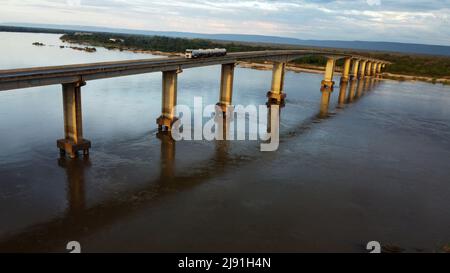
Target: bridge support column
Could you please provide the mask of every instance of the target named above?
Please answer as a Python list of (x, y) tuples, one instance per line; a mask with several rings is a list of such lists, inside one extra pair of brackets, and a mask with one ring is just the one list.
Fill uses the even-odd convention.
[(373, 63), (372, 68), (372, 74), (371, 72), (372, 76), (376, 77), (377, 75), (377, 71), (378, 63)]
[(367, 72), (365, 72), (367, 64), (367, 61), (362, 61), (360, 64), (360, 68), (358, 77), (359, 79), (363, 79), (365, 77), (365, 73)]
[(354, 60), (353, 62), (353, 66), (352, 71), (350, 75), (350, 80), (356, 80), (358, 77), (358, 73), (360, 64), (360, 60)]
[(381, 74), (382, 72), (383, 74), (383, 70), (384, 71), (386, 67), (386, 63), (385, 65), (384, 63), (380, 65), (380, 70), (379, 68)]
[(372, 62), (368, 62), (366, 66), (366, 76), (370, 77), (372, 72), (372, 67), (373, 63)]
[(286, 64), (282, 62), (275, 62), (273, 65), (271, 91), (268, 92), (267, 95), (269, 102), (270, 103), (283, 104), (286, 97), (286, 94), (283, 93), (284, 84), (285, 70), (285, 66)]
[(334, 83), (333, 79), (335, 64), (335, 59), (331, 58), (330, 57), (327, 61), (324, 78), (321, 83), (321, 90), (322, 94), (320, 108), (320, 112), (319, 117), (324, 118), (328, 116), (328, 111), (331, 94), (333, 92), (335, 81)]
[(382, 64), (380, 63), (378, 63), (377, 67), (377, 71), (378, 77), (381, 77), (381, 68)]
[(172, 71), (164, 71), (162, 78), (162, 114), (157, 120), (158, 127), (159, 131), (164, 131), (162, 130), (171, 131), (173, 123), (178, 119), (174, 115), (175, 108), (177, 101), (177, 77), (179, 72), (177, 69)]
[(335, 64), (335, 59), (331, 58), (330, 57), (327, 61), (324, 78), (322, 82), (321, 83), (322, 89), (331, 89), (331, 91), (333, 90), (335, 82), (333, 80)]
[(85, 82), (79, 82), (75, 83), (62, 84), (63, 107), (64, 113), (64, 124), (65, 138), (57, 141), (57, 147), (59, 148), (62, 155), (68, 154), (70, 158), (75, 158), (79, 151), (83, 151), (83, 155), (88, 155), (91, 147), (91, 142), (83, 138), (82, 121), (81, 96), (81, 87), (85, 85)]
[(341, 79), (341, 83), (344, 82), (348, 82), (350, 73), (351, 63), (351, 58), (346, 58), (344, 62), (344, 64)]
[(235, 64), (234, 63), (230, 64), (223, 64), (222, 67), (221, 73), (220, 94), (220, 99), (219, 103), (216, 104), (221, 107), (223, 113), (227, 113), (227, 109), (230, 105), (231, 107), (232, 100), (233, 86), (234, 74)]

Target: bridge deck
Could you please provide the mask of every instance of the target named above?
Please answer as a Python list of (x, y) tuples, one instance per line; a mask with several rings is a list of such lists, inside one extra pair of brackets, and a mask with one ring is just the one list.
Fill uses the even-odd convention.
[[(352, 55), (309, 50), (276, 50), (274, 51), (262, 51), (231, 53), (221, 57), (217, 57), (194, 59), (187, 59), (183, 57), (167, 58), (159, 58), (95, 63), (42, 67), (6, 70), (0, 70), (0, 91), (38, 86), (76, 82), (146, 73), (166, 71), (230, 63), (241, 61), (266, 60), (289, 61), (303, 56), (312, 55), (319, 55), (326, 56), (338, 59), (348, 57), (365, 59), (369, 58)], [(378, 60), (372, 60), (374, 61), (385, 62)]]

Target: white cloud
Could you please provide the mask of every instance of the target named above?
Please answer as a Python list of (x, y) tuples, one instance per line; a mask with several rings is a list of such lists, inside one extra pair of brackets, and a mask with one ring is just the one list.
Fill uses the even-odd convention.
[(118, 28), (134, 28), (150, 30), (164, 30), (209, 33), (236, 33), (259, 34), (294, 37), (305, 39), (379, 40), (410, 42), (423, 42), (424, 37), (429, 43), (450, 44), (450, 0), (337, 0), (242, 0), (238, 1), (228, 0), (108, 0), (1, 0), (0, 18), (4, 22), (48, 23), (61, 24), (89, 25)]
[(66, 3), (67, 1), (67, 5), (69, 5), (71, 7), (77, 7), (81, 6), (81, 0), (67, 0)]
[(366, 0), (367, 4), (370, 6), (377, 6), (381, 5), (381, 0)]

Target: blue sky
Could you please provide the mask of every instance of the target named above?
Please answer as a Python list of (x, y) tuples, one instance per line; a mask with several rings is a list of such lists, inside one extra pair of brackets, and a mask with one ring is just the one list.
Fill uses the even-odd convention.
[(400, 0), (282, 0), (278, 1), (270, 0), (191, 0), (187, 1), (175, 0), (88, 0), (0, 0), (0, 22), (5, 23), (10, 22), (84, 25), (149, 30), (197, 32), (202, 33), (229, 33), (270, 35), (309, 39), (344, 40), (389, 41), (450, 45), (450, 0), (418, 0), (414, 1)]

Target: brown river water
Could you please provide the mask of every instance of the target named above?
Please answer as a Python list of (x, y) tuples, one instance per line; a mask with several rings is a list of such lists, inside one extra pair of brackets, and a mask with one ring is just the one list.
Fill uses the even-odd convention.
[[(339, 86), (332, 94), (329, 118), (318, 119), (321, 75), (287, 72), (285, 81), (286, 105), (281, 111), (280, 146), (276, 152), (259, 152), (259, 141), (173, 141), (166, 135), (158, 134), (155, 120), (160, 115), (161, 92), (161, 73), (154, 73), (88, 82), (82, 91), (84, 136), (93, 143), (89, 158), (73, 160), (60, 158), (55, 141), (63, 136), (63, 118), (61, 86), (50, 86), (0, 92), (0, 252), (67, 252), (66, 245), (69, 241), (79, 241), (84, 252), (367, 252), (366, 243), (373, 240), (403, 248), (406, 252), (434, 252), (450, 242), (450, 87), (424, 83), (381, 80), (362, 82), (353, 102), (338, 107)], [(60, 47), (59, 35), (48, 34), (0, 33), (0, 52), (0, 69), (89, 62), (150, 58), (157, 56), (101, 49), (94, 54)], [(194, 96), (202, 97), (205, 104), (216, 104), (219, 94), (220, 66), (184, 70), (179, 76), (178, 103), (192, 105)], [(234, 103), (259, 105), (265, 103), (272, 72), (238, 68), (235, 72)], [(30, 45), (37, 41), (46, 44), (43, 48)]]

